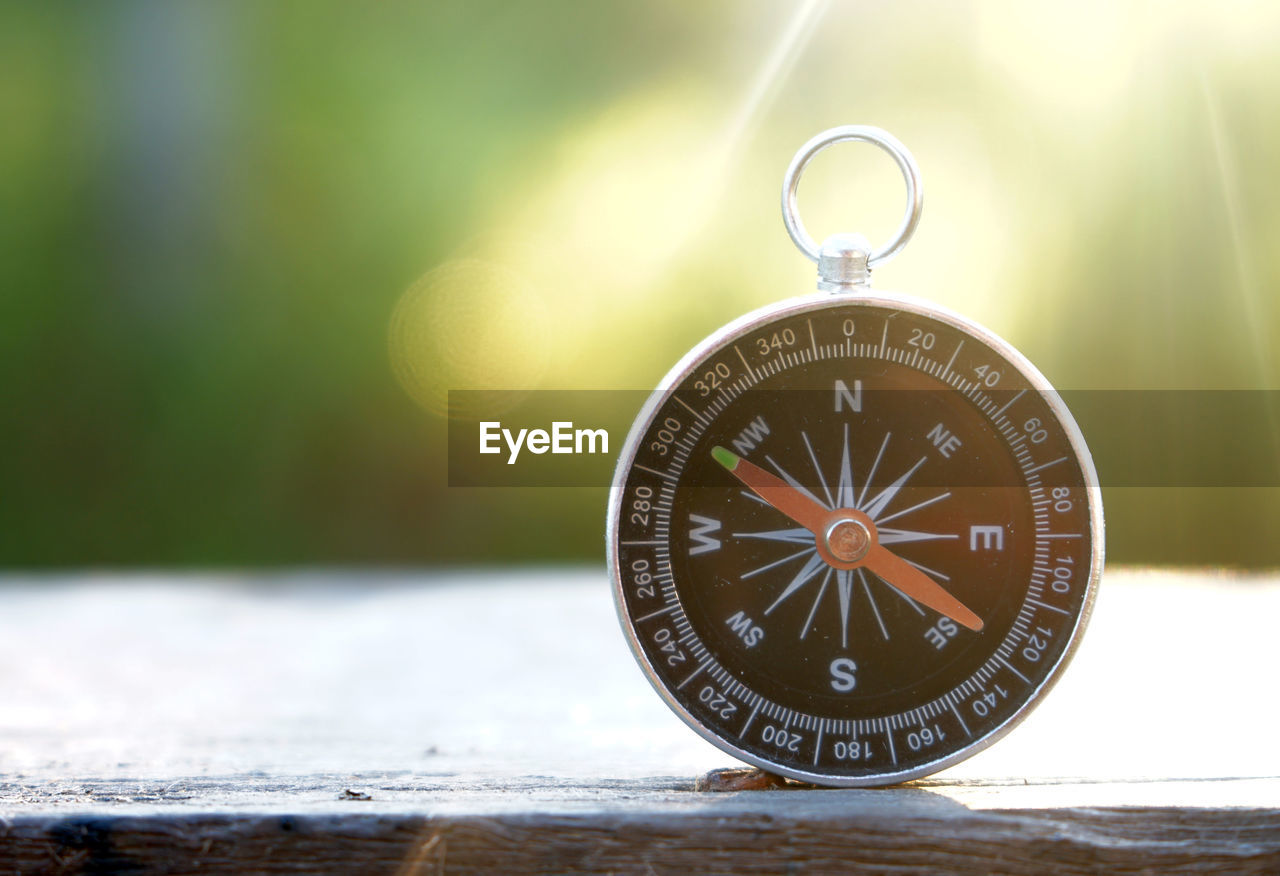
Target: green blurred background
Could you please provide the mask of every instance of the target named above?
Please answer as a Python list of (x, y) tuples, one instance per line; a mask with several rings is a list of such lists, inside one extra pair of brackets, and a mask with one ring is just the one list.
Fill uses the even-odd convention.
[[(1063, 388), (1280, 389), (1280, 318), (1280, 4), (1068, 3), (488, 2), (361, 3), (303, 2), (9, 3), (0, 8), (0, 371), (4, 412), (0, 465), (0, 562), (8, 567), (342, 565), (601, 560), (605, 489), (450, 489), (446, 484), (444, 402), (448, 388), (650, 388), (689, 346), (742, 311), (812, 289), (814, 271), (787, 239), (776, 208), (781, 175), (797, 146), (832, 124), (879, 124), (908, 144), (924, 171), (927, 204), (921, 229), (900, 258), (877, 272), (876, 286), (927, 296), (993, 327)], [(1280, 566), (1280, 489), (1107, 489), (1110, 561)], [(883, 240), (901, 214), (901, 178), (875, 149), (849, 146), (823, 153), (805, 179), (800, 203), (814, 236), (852, 229)]]

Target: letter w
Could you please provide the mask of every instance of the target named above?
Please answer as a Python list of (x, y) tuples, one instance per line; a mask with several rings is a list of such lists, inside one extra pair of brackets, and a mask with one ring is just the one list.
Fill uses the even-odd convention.
[(690, 523), (695, 527), (690, 530), (691, 542), (689, 552), (692, 556), (715, 550), (720, 547), (720, 541), (710, 534), (716, 532), (721, 528), (721, 521), (694, 514), (690, 514)]

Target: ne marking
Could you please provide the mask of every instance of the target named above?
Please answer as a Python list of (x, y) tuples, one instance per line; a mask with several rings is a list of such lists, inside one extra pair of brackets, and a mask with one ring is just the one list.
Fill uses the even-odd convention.
[(811, 319), (807, 319), (806, 321), (808, 325), (811, 337), (811, 343), (813, 354), (813, 359), (818, 360), (818, 351), (815, 334)]
[(815, 749), (813, 764), (817, 766), (821, 750), (821, 745), (823, 734), (823, 725), (820, 723), (818, 727), (817, 739)]
[(619, 541), (620, 546), (654, 546), (667, 544), (662, 540), (628, 540), (628, 541)]
[(954, 702), (949, 701), (950, 706), (953, 713), (966, 733), (967, 736), (972, 737), (972, 734), (963, 718), (957, 709)]
[(737, 345), (735, 343), (734, 348), (742, 362), (748, 373), (749, 374), (756, 378), (757, 383), (759, 379)]
[(743, 738), (757, 714), (761, 704), (763, 702), (763, 698), (759, 698), (752, 710), (747, 720), (739, 734), (739, 738)]
[(964, 344), (964, 340), (961, 339), (946, 365), (943, 369), (942, 373), (946, 374), (950, 373), (952, 366)]

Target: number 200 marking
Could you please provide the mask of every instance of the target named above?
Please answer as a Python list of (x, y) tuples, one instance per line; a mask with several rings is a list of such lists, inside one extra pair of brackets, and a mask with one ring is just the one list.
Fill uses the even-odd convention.
[(763, 741), (791, 752), (797, 752), (803, 736), (796, 732), (766, 724), (762, 731)]

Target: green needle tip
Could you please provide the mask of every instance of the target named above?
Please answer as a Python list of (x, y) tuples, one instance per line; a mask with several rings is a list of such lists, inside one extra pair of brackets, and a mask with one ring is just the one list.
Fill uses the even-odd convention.
[(738, 456), (732, 452), (720, 446), (713, 446), (711, 453), (715, 460), (728, 470), (732, 472), (737, 466), (740, 460)]

